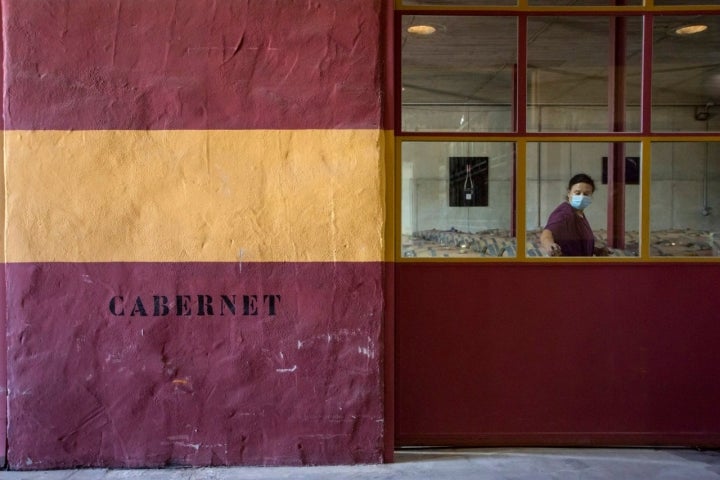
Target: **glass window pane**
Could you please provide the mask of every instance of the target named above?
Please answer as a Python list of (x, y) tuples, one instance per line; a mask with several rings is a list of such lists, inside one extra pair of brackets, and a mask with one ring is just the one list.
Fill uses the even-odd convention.
[[(582, 234), (572, 229), (585, 229), (584, 222), (573, 215), (578, 212), (570, 207), (568, 194), (575, 175), (583, 173), (592, 179), (595, 186), (590, 205), (582, 210), (592, 233), (586, 231), (588, 241), (591, 234), (596, 248), (608, 247), (612, 256), (637, 256), (639, 252), (640, 198), (639, 180), (640, 144), (636, 143), (611, 144), (598, 142), (532, 142), (527, 144), (526, 221), (526, 251), (528, 257), (546, 256), (549, 252), (541, 242), (542, 231), (547, 227), (554, 232), (554, 240), (565, 250), (564, 255), (583, 256)], [(619, 158), (625, 157), (625, 185), (615, 185), (612, 191), (617, 192), (611, 195), (609, 158)], [(561, 205), (561, 211), (553, 215), (553, 222), (548, 222), (552, 214)], [(568, 221), (573, 220), (571, 224), (560, 223), (561, 218)], [(609, 195), (615, 200), (609, 204)]]
[(516, 0), (402, 0), (403, 5), (411, 6), (416, 5), (439, 6), (514, 6), (517, 4)]
[(625, 0), (621, 2), (617, 0), (529, 0), (528, 4), (531, 6), (575, 6), (579, 7), (598, 6), (638, 6), (643, 4), (643, 0)]
[[(720, 16), (655, 16), (654, 23), (652, 89), (652, 128), (656, 131), (719, 131), (720, 125), (717, 116), (720, 111), (720, 93)], [(679, 34), (678, 27), (699, 26), (696, 33)]]
[[(512, 105), (514, 68), (516, 63), (517, 25), (516, 18), (496, 16), (403, 16), (402, 21), (402, 130), (410, 132), (419, 131), (454, 132), (506, 132), (512, 129)], [(408, 31), (411, 26), (431, 26), (436, 31), (428, 35), (412, 33)]]
[(720, 143), (712, 142), (654, 142), (652, 146), (650, 201), (650, 256), (680, 256), (685, 257), (708, 256), (718, 256), (720, 243)]
[[(620, 17), (594, 16), (533, 16), (528, 19), (528, 47), (527, 130), (534, 132), (557, 132), (561, 131), (580, 132), (639, 131), (639, 119), (642, 23), (641, 18), (636, 16)], [(621, 60), (612, 64), (617, 65), (618, 81), (612, 80), (611, 51), (624, 39), (625, 48)], [(609, 108), (610, 86), (621, 100), (619, 109)], [(624, 69), (619, 67), (625, 62)], [(611, 32), (618, 31), (617, 36)]]
[(435, 258), (515, 257), (515, 239), (511, 233), (512, 225), (514, 144), (502, 142), (407, 142), (402, 142), (401, 206), (402, 256), (406, 258), (420, 257)]
[(720, 5), (720, 0), (695, 0), (691, 1), (685, 0), (655, 0), (654, 3), (657, 6), (668, 6), (672, 5), (687, 6), (716, 5)]

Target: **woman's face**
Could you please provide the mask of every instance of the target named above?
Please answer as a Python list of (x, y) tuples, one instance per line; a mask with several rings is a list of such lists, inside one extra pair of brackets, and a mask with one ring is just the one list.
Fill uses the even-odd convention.
[(575, 184), (571, 186), (570, 190), (568, 192), (568, 200), (570, 200), (573, 195), (577, 195), (592, 196), (593, 192), (593, 189), (591, 185), (587, 183), (580, 182)]

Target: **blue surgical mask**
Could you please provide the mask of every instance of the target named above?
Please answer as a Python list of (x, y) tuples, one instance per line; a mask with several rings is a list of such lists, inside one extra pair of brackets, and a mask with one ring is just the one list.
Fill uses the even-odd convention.
[(591, 196), (581, 195), (572, 195), (570, 199), (570, 203), (572, 207), (579, 210), (583, 210), (591, 204), (592, 200)]

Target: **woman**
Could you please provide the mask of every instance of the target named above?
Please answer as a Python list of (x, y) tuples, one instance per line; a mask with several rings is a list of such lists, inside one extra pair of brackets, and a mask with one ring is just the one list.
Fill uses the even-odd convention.
[(583, 211), (591, 204), (595, 186), (593, 179), (587, 175), (582, 173), (574, 176), (569, 181), (566, 201), (559, 205), (551, 214), (545, 227), (540, 236), (541, 248), (548, 256), (577, 256), (608, 255), (609, 251), (604, 247), (596, 249), (593, 231)]

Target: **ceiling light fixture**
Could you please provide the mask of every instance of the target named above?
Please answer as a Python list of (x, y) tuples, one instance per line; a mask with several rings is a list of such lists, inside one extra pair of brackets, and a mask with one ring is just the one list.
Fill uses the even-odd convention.
[(694, 24), (692, 25), (686, 25), (678, 27), (674, 30), (675, 34), (680, 35), (691, 35), (699, 33), (707, 30), (708, 26), (703, 24)]
[(430, 35), (436, 32), (436, 28), (430, 25), (414, 25), (409, 27), (408, 27), (407, 31), (412, 34), (421, 35)]

